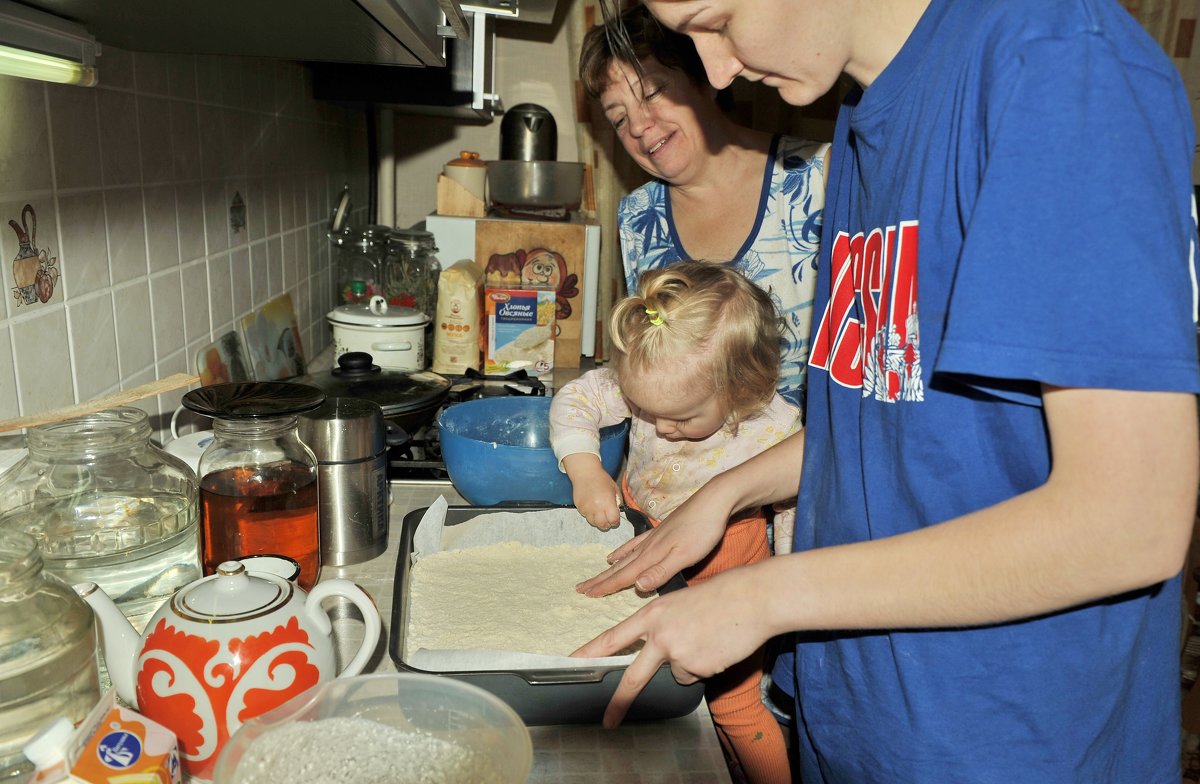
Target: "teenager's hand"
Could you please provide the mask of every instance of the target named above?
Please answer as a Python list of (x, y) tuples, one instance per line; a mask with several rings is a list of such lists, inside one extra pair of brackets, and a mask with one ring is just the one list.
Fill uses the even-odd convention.
[(724, 534), (729, 512), (721, 507), (706, 506), (698, 493), (679, 507), (656, 528), (630, 540), (611, 553), (608, 560), (614, 565), (600, 574), (576, 586), (576, 591), (595, 597), (603, 596), (634, 585), (642, 592), (656, 590), (680, 571), (699, 562), (719, 544)]
[(579, 657), (599, 657), (613, 655), (640, 639), (645, 641), (641, 650), (625, 671), (604, 714), (603, 727), (610, 729), (619, 725), (637, 696), (655, 675), (662, 663), (669, 662), (675, 679), (685, 685), (713, 675), (743, 660), (772, 636), (768, 618), (761, 617), (762, 596), (755, 596), (759, 579), (750, 567), (735, 569), (717, 576), (704, 583), (660, 596), (624, 621), (584, 645), (571, 655)]

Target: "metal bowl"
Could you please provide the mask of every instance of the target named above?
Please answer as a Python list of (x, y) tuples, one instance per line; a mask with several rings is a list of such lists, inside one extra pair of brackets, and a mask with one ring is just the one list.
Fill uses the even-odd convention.
[(504, 207), (547, 209), (560, 208), (575, 210), (581, 205), (584, 168), (583, 163), (550, 161), (525, 161), (503, 160), (487, 162), (487, 182), (488, 202), (493, 205)]

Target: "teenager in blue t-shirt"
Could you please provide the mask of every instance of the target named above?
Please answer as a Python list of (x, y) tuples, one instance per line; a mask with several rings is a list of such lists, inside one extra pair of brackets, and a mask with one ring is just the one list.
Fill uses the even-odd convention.
[(818, 277), (806, 431), (711, 481), (648, 536), (617, 552), (620, 564), (582, 587), (595, 595), (635, 582), (647, 589), (708, 553), (730, 511), (787, 497), (801, 477), (794, 552), (661, 598), (579, 652), (591, 656), (646, 640), (611, 704), (605, 723), (616, 724), (653, 670), (666, 660), (684, 683), (719, 671), (779, 632), (799, 630), (794, 656), (799, 762), (804, 782), (1179, 782), (1180, 573), (1191, 532), (1198, 480), (1195, 227), (1191, 177), (1194, 135), (1187, 97), (1173, 64), (1115, 0), (647, 0), (662, 23), (693, 37), (715, 87), (740, 76), (765, 82), (795, 105), (816, 100), (843, 71), (860, 85), (843, 104), (835, 134)]

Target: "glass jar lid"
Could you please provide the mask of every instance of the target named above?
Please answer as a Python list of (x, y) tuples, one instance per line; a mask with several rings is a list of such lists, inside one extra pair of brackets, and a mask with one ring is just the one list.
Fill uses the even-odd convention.
[(339, 249), (355, 247), (361, 239), (361, 234), (347, 227), (339, 232), (329, 232), (328, 235), (332, 245)]
[(423, 250), (427, 252), (435, 252), (439, 249), (436, 247), (434, 234), (428, 231), (413, 229), (394, 229), (389, 234), (389, 242), (396, 244), (403, 248), (412, 252)]
[(186, 393), (182, 399), (183, 406), (202, 415), (220, 419), (257, 419), (295, 415), (318, 408), (324, 401), (327, 393), (312, 386), (288, 382), (236, 382), (206, 386)]
[(331, 237), (339, 235), (349, 231), (347, 221), (351, 208), (351, 204), (349, 186), (344, 187), (332, 212), (328, 232)]
[(371, 255), (379, 255), (385, 250), (389, 241), (390, 227), (381, 225), (369, 225), (357, 231), (346, 226), (341, 232), (330, 232), (328, 236), (332, 244), (339, 249), (350, 251), (356, 251)]

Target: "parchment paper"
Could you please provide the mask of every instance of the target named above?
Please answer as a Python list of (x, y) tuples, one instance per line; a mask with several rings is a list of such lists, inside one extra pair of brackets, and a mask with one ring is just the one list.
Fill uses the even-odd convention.
[[(448, 503), (440, 496), (428, 509), (415, 530), (410, 562), (415, 564), (423, 555), (445, 550), (464, 549), (512, 541), (539, 546), (600, 543), (614, 549), (635, 535), (634, 527), (623, 517), (616, 528), (604, 532), (592, 526), (573, 508), (530, 511), (485, 513), (456, 525), (446, 526), (445, 520)], [(634, 654), (590, 659), (490, 650), (421, 649), (405, 651), (405, 662), (420, 669), (437, 672), (498, 670), (541, 670), (623, 666), (633, 661)]]

